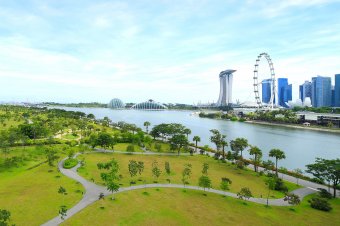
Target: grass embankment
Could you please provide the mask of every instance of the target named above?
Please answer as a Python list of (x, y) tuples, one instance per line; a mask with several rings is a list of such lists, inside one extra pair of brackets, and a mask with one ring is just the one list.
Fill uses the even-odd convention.
[[(104, 153), (92, 153), (88, 154), (82, 155), (85, 161), (85, 166), (78, 169), (79, 174), (89, 180), (93, 179), (95, 183), (103, 185), (103, 182), (100, 177), (101, 172), (97, 168), (97, 163), (108, 161), (114, 157), (119, 162), (120, 168), (120, 173), (123, 177), (120, 182), (121, 186), (130, 186), (131, 178), (128, 171), (128, 166), (129, 160), (143, 161), (145, 166), (144, 171), (141, 176), (137, 176), (133, 179), (138, 184), (144, 184), (144, 179), (146, 183), (154, 183), (155, 179), (152, 174), (152, 164), (155, 159), (158, 163), (159, 167), (162, 171), (162, 173), (158, 180), (158, 183), (168, 183), (167, 179), (171, 179), (171, 183), (182, 184), (182, 171), (186, 163), (192, 164), (192, 175), (188, 182), (192, 185), (197, 185), (199, 177), (202, 175), (202, 166), (204, 162), (209, 164), (208, 174), (212, 181), (212, 187), (220, 190), (220, 182), (222, 177), (226, 177), (231, 179), (230, 191), (235, 193), (239, 192), (242, 187), (249, 187), (255, 197), (266, 197), (268, 190), (265, 184), (265, 176), (259, 176), (254, 172), (247, 169), (241, 170), (236, 168), (236, 166), (228, 163), (223, 163), (207, 156), (151, 156)], [(171, 175), (169, 176), (165, 173), (164, 164), (166, 160), (170, 163)], [(275, 198), (284, 197), (283, 193), (275, 191), (271, 191), (271, 198)], [(286, 183), (290, 191), (299, 188), (297, 185), (287, 182)]]
[[(75, 205), (81, 198), (84, 190), (81, 185), (59, 173), (56, 167), (51, 167), (46, 163), (42, 148), (30, 147), (26, 147), (24, 151), (23, 148), (11, 148), (10, 156), (25, 154), (30, 158), (18, 167), (12, 167), (8, 169), (4, 168), (0, 168), (0, 209), (5, 209), (11, 211), (11, 221), (17, 225), (39, 225), (58, 215), (59, 207), (64, 204), (69, 208)], [(60, 186), (64, 187), (68, 194), (63, 196), (57, 192)], [(0, 160), (3, 158), (1, 155)]]
[(312, 196), (306, 197), (298, 207), (269, 207), (232, 198), (210, 193), (203, 197), (203, 191), (186, 190), (185, 192), (181, 189), (160, 188), (162, 189), (150, 189), (138, 190), (121, 193), (115, 195), (116, 200), (112, 200), (108, 198), (96, 202), (83, 210), (62, 224), (63, 225), (99, 225), (103, 226), (108, 225), (256, 225), (274, 225), (278, 226), (295, 225), (340, 225), (340, 199), (330, 200), (331, 204), (334, 208), (330, 213), (312, 209), (307, 202)]

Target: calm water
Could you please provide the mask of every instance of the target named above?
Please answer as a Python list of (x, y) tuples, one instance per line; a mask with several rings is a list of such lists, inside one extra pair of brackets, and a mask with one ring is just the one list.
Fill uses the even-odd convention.
[[(247, 123), (218, 120), (212, 119), (200, 118), (196, 115), (191, 117), (191, 111), (148, 111), (126, 110), (114, 110), (103, 108), (72, 108), (64, 107), (65, 110), (81, 111), (87, 114), (92, 113), (98, 118), (102, 118), (107, 115), (113, 122), (123, 121), (135, 124), (144, 129), (143, 123), (148, 120), (153, 126), (161, 123), (180, 123), (191, 129), (192, 133), (189, 137), (191, 141), (193, 136), (197, 135), (201, 137), (200, 145), (207, 144), (212, 147), (216, 147), (209, 140), (210, 134), (209, 129), (218, 129), (221, 133), (226, 134), (229, 140), (239, 137), (243, 137), (247, 139), (250, 144), (258, 146), (263, 152), (263, 159), (268, 159), (268, 151), (273, 148), (278, 148), (286, 152), (286, 159), (279, 161), (279, 166), (283, 166), (289, 169), (299, 168), (304, 169), (306, 164), (313, 163), (316, 157), (329, 158), (340, 158), (340, 134), (336, 134), (298, 129), (270, 126), (249, 124)], [(243, 155), (248, 158), (249, 156), (246, 150)], [(227, 150), (230, 150), (228, 146)]]

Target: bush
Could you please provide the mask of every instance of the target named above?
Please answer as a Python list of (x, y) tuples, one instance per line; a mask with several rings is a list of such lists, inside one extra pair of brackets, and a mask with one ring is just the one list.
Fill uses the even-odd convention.
[(70, 159), (66, 159), (63, 164), (63, 168), (68, 169), (75, 167), (78, 163), (78, 160), (77, 159), (69, 158)]
[(284, 184), (283, 180), (278, 178), (279, 179), (276, 179), (275, 185), (274, 189), (278, 191), (287, 192), (288, 192), (288, 187)]
[(333, 198), (332, 194), (327, 191), (327, 190), (322, 188), (318, 188), (319, 192), (318, 193), (321, 198), (331, 199)]
[(330, 211), (332, 208), (328, 202), (328, 200), (324, 198), (319, 197), (315, 197), (308, 201), (310, 204), (312, 208), (324, 211)]
[(135, 151), (134, 146), (135, 145), (128, 145), (126, 149), (127, 152), (134, 152)]

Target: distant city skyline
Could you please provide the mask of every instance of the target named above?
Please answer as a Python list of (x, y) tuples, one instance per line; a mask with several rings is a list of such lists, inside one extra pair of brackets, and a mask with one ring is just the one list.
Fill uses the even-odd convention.
[[(340, 29), (339, 0), (298, 0), (274, 1), (270, 0), (258, 1), (251, 0), (243, 1), (131, 1), (40, 1), (29, 0), (25, 1), (0, 1), (0, 101), (27, 101), (34, 102), (49, 101), (69, 103), (74, 102), (98, 102), (107, 103), (113, 98), (119, 98), (125, 102), (141, 102), (150, 99), (165, 103), (178, 103), (217, 102), (219, 95), (219, 73), (228, 68), (238, 70), (233, 79), (233, 103), (237, 100), (254, 102), (253, 83), (253, 68), (256, 57), (263, 52), (269, 53), (273, 61), (277, 78), (288, 78), (293, 90), (293, 101), (299, 99), (299, 85), (319, 75), (332, 78), (332, 85), (335, 85), (334, 75), (340, 73)], [(259, 68), (259, 81), (269, 78), (268, 66), (262, 61)]]

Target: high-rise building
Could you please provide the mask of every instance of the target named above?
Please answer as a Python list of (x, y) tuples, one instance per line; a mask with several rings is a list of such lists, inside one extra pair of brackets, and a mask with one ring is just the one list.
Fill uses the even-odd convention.
[(283, 107), (288, 107), (287, 103), (292, 100), (292, 85), (290, 84), (288, 84), (288, 79), (286, 78), (278, 78), (278, 104)]
[(312, 96), (311, 98), (313, 107), (327, 107), (331, 106), (332, 97), (331, 84), (331, 79), (332, 78), (328, 77), (317, 76), (312, 78)]
[(340, 74), (335, 74), (335, 80), (334, 95), (334, 106), (336, 107), (340, 107)]
[(334, 107), (335, 105), (335, 88), (333, 85), (331, 88), (331, 106)]
[(272, 86), (272, 79), (266, 79), (262, 81), (262, 102), (265, 103), (269, 103), (271, 98)]
[(235, 70), (226, 70), (221, 72), (220, 72), (219, 76), (220, 80), (220, 89), (219, 98), (217, 102), (217, 106), (227, 106), (231, 104), (232, 102), (232, 89), (233, 73), (237, 71)]
[(312, 95), (311, 96), (312, 83), (308, 81), (306, 81), (301, 85), (299, 87), (299, 97), (304, 104), (305, 98), (309, 97), (310, 99)]

